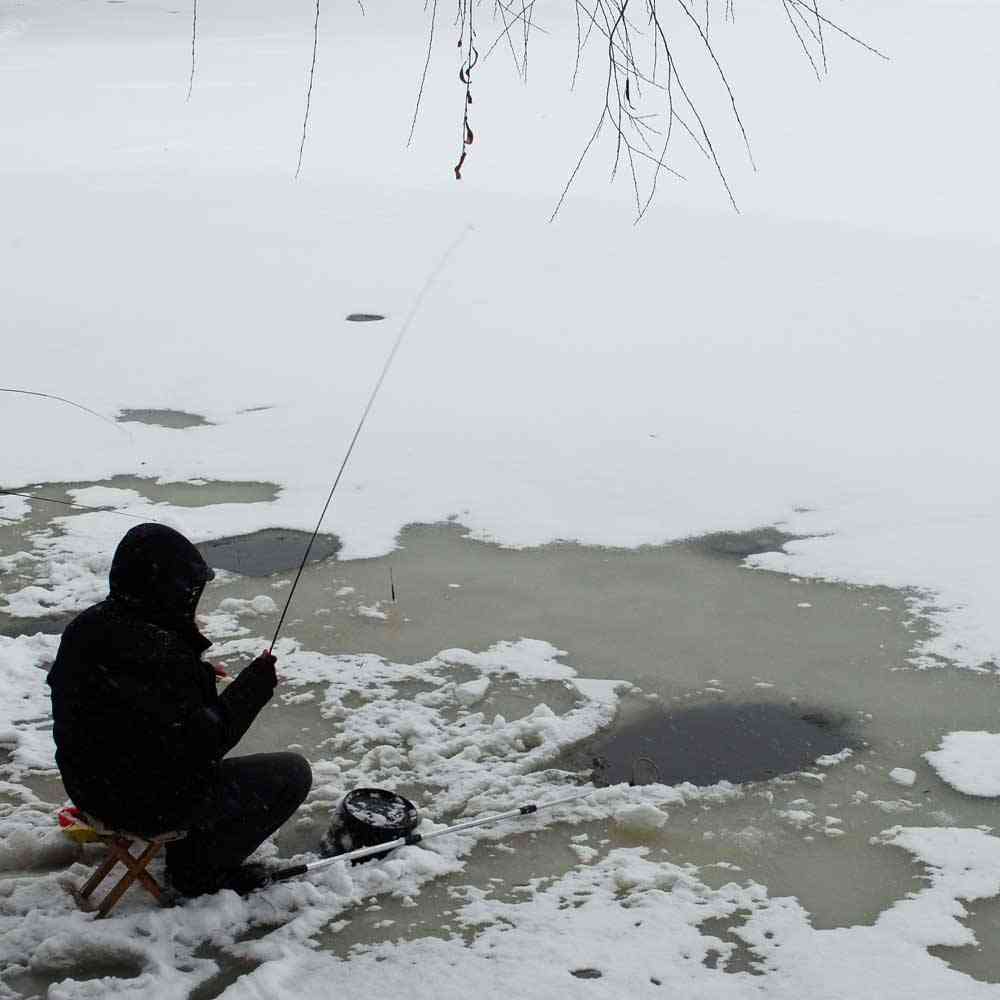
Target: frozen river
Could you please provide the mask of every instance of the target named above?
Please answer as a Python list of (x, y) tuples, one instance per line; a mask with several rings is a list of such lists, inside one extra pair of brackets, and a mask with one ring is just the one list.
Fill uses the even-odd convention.
[[(795, 897), (817, 930), (871, 924), (888, 906), (922, 887), (923, 867), (880, 841), (879, 833), (899, 823), (923, 827), (990, 827), (996, 806), (949, 789), (920, 757), (949, 731), (996, 728), (995, 677), (951, 668), (917, 669), (909, 662), (928, 626), (912, 611), (907, 594), (886, 588), (848, 587), (748, 568), (743, 557), (782, 546), (787, 536), (772, 528), (631, 551), (566, 543), (518, 550), (478, 541), (454, 523), (408, 527), (394, 552), (379, 559), (314, 561), (301, 578), (284, 635), (292, 661), (333, 662), (327, 672), (300, 665), (241, 744), (240, 751), (299, 747), (317, 767), (317, 785), (301, 814), (276, 840), (283, 856), (315, 850), (337, 796), (353, 784), (385, 782), (413, 797), (437, 821), (491, 809), (488, 782), (460, 790), (387, 757), (384, 745), (421, 750), (420, 728), (406, 725), (409, 708), (426, 713), (442, 690), (458, 695), (440, 709), (442, 724), (461, 727), (466, 719), (529, 722), (543, 705), (561, 718), (588, 702), (587, 679), (620, 681), (614, 714), (595, 721), (522, 770), (537, 777), (535, 796), (592, 776), (595, 755), (617, 762), (619, 773), (638, 752), (652, 759), (664, 782), (723, 789), (669, 805), (669, 821), (658, 827), (578, 814), (519, 834), (515, 826), (468, 845), (460, 870), (441, 872), (412, 897), (386, 887), (366, 902), (359, 900), (313, 930), (319, 948), (345, 957), (378, 944), (427, 936), (476, 938), (458, 919), (457, 902), (483, 892), (501, 901), (599, 862), (616, 848), (642, 846), (673, 865), (694, 866), (704, 887), (759, 883), (774, 897)], [(236, 669), (270, 636), (302, 543), (294, 533), (280, 546), (252, 535), (224, 547), (259, 575), (219, 574), (199, 608), (225, 662)], [(65, 523), (100, 516), (32, 501), (29, 512), (0, 531), (6, 594), (45, 577)], [(204, 503), (252, 503), (270, 500), (268, 484), (157, 485), (139, 479), (100, 484), (122, 505), (145, 494), (173, 516)], [(761, 957), (734, 932), (749, 914), (740, 911), (702, 923), (702, 932), (727, 945), (706, 955), (706, 968), (762, 976)], [(993, 950), (1000, 914), (991, 902), (970, 917), (981, 946), (939, 950), (950, 965), (992, 982), (1000, 979)], [(534, 639), (563, 651), (549, 660), (573, 667), (565, 676), (517, 674), (517, 642)], [(234, 947), (201, 949), (222, 968), (198, 988), (206, 998), (260, 962)], [(55, 811), (64, 793), (51, 772), (28, 767), (12, 776)], [(383, 670), (369, 682), (361, 671), (334, 695), (337, 659), (373, 653)], [(505, 767), (542, 748), (547, 736), (527, 731), (493, 752)], [(34, 989), (73, 974), (73, 965), (36, 963), (18, 982)], [(23, 861), (56, 872), (68, 859), (27, 853), (14, 858), (12, 876), (32, 879)], [(344, 737), (345, 721), (375, 709), (387, 730)], [(476, 688), (475, 656), (499, 647), (487, 684)], [(5, 615), (0, 628), (9, 637), (33, 631), (32, 620)], [(79, 958), (84, 976), (108, 974), (107, 962)], [(65, 484), (33, 487), (39, 495), (69, 500)], [(24, 721), (33, 738), (44, 740), (44, 717)], [(416, 676), (413, 665), (436, 662), (435, 673)], [(24, 801), (7, 785), (8, 812)], [(511, 670), (504, 668), (503, 643), (513, 644)], [(250, 934), (266, 939), (282, 919)], [(488, 726), (471, 743), (486, 747)]]

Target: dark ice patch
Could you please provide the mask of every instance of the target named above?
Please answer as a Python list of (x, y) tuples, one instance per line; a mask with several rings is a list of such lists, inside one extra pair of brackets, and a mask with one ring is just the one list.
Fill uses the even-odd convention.
[(60, 955), (50, 963), (40, 958), (33, 958), (31, 968), (23, 972), (11, 975), (8, 981), (11, 987), (18, 991), (18, 995), (29, 996), (49, 996), (49, 987), (69, 977), (79, 982), (91, 982), (102, 979), (131, 980), (140, 976), (144, 970), (144, 963), (139, 955), (126, 954), (124, 946), (120, 955), (87, 955), (83, 953), (64, 956)]
[(714, 555), (739, 558), (775, 551), (783, 551), (784, 544), (804, 537), (783, 532), (773, 527), (764, 527), (744, 532), (715, 532), (691, 539), (689, 544), (698, 549)]
[[(221, 538), (199, 544), (198, 549), (211, 567), (253, 577), (262, 577), (299, 568), (311, 534), (299, 530), (270, 528), (244, 535)], [(316, 537), (308, 560), (310, 564), (336, 556), (342, 545), (337, 535), (321, 534)]]
[(0, 614), (0, 636), (15, 638), (25, 635), (29, 636), (39, 633), (49, 635), (61, 635), (69, 623), (75, 617), (76, 612), (71, 613), (33, 618), (24, 618)]
[[(722, 971), (732, 974), (745, 973), (754, 976), (760, 976), (765, 974), (761, 966), (764, 959), (737, 933), (737, 929), (745, 925), (752, 912), (747, 910), (739, 910), (727, 916), (710, 917), (698, 923), (698, 930), (705, 936), (717, 938), (730, 945), (729, 953), (721, 967)], [(703, 961), (704, 966), (713, 969), (719, 968), (719, 959), (723, 958), (723, 953), (714, 948), (709, 948)]]
[(170, 409), (122, 409), (116, 418), (118, 422), (136, 422), (173, 429), (183, 429), (200, 426), (208, 426), (212, 423), (201, 415)]
[(668, 711), (653, 709), (631, 722), (617, 725), (572, 749), (563, 765), (571, 771), (593, 766), (595, 783), (603, 785), (632, 780), (643, 783), (653, 780), (669, 785), (687, 782), (706, 787), (722, 780), (738, 783), (764, 780), (811, 767), (818, 757), (860, 745), (859, 739), (848, 731), (847, 720), (818, 711), (805, 712), (792, 706), (763, 703), (725, 704), (721, 703)]

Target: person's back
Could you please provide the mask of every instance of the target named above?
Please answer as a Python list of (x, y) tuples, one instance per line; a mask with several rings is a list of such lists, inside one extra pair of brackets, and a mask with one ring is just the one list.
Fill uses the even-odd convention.
[[(296, 785), (296, 807), (309, 789), (308, 766), (298, 755), (274, 754), (222, 761), (272, 695), (275, 685), (274, 658), (266, 653), (245, 668), (220, 698), (213, 668), (200, 659), (211, 643), (195, 627), (194, 612), (204, 587), (213, 574), (196, 548), (179, 533), (162, 525), (145, 524), (131, 530), (117, 548), (110, 573), (110, 597), (80, 614), (66, 630), (50, 675), (56, 757), (68, 795), (83, 810), (108, 825), (140, 833), (159, 833), (179, 828), (215, 826), (211, 847), (227, 845), (218, 821), (233, 819), (249, 777), (256, 781), (256, 794), (270, 781)], [(215, 859), (213, 877), (196, 882), (182, 872), (191, 889), (211, 888), (216, 875), (237, 865), (256, 843), (244, 851), (246, 836)], [(195, 863), (193, 842), (167, 852), (175, 872)], [(276, 827), (288, 817), (282, 815), (276, 824), (266, 815), (264, 826)], [(250, 823), (250, 832), (259, 833), (260, 820)]]

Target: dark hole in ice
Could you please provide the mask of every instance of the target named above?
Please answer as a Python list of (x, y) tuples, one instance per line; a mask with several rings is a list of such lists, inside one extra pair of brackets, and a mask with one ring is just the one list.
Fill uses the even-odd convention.
[(643, 761), (635, 779), (643, 784), (653, 780), (669, 785), (686, 782), (705, 787), (724, 779), (736, 783), (758, 781), (813, 766), (816, 758), (860, 745), (860, 741), (847, 730), (847, 720), (814, 711), (803, 713), (800, 708), (764, 703), (727, 704), (721, 703), (668, 711), (653, 709), (635, 720), (613, 727), (568, 751), (567, 769), (578, 770), (593, 766), (595, 784), (609, 784), (631, 780), (638, 757), (649, 758), (655, 765), (656, 779), (647, 763)]
[(803, 537), (786, 533), (774, 527), (764, 527), (744, 532), (719, 532), (707, 534), (690, 540), (690, 544), (696, 548), (714, 555), (737, 558), (742, 558), (767, 552), (782, 551), (785, 544)]
[[(228, 537), (201, 543), (198, 548), (211, 567), (253, 577), (261, 577), (298, 568), (309, 541), (310, 533), (296, 530), (271, 528), (245, 535)], [(336, 555), (342, 546), (340, 540), (336, 535), (320, 534), (316, 538), (309, 556), (309, 563), (319, 562)]]
[(601, 971), (593, 968), (581, 968), (583, 969), (570, 970), (571, 975), (579, 979), (597, 979), (602, 978), (603, 974)]
[(346, 321), (357, 322), (372, 322), (384, 320), (385, 316), (380, 314), (359, 312), (346, 315)]
[(120, 422), (135, 422), (174, 429), (183, 429), (193, 427), (210, 425), (210, 421), (200, 415), (172, 409), (122, 409), (116, 419)]

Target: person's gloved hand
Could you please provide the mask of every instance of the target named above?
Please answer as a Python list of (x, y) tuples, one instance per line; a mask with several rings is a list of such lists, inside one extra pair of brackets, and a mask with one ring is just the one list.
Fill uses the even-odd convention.
[(277, 676), (275, 668), (276, 664), (276, 657), (269, 651), (264, 651), (248, 665), (247, 670), (253, 671), (262, 683), (266, 683), (273, 689), (277, 683)]
[(241, 670), (236, 678), (220, 692), (217, 706), (206, 711), (220, 711), (225, 732), (224, 753), (236, 745), (261, 710), (272, 698), (277, 684), (276, 659), (269, 651), (265, 651)]

